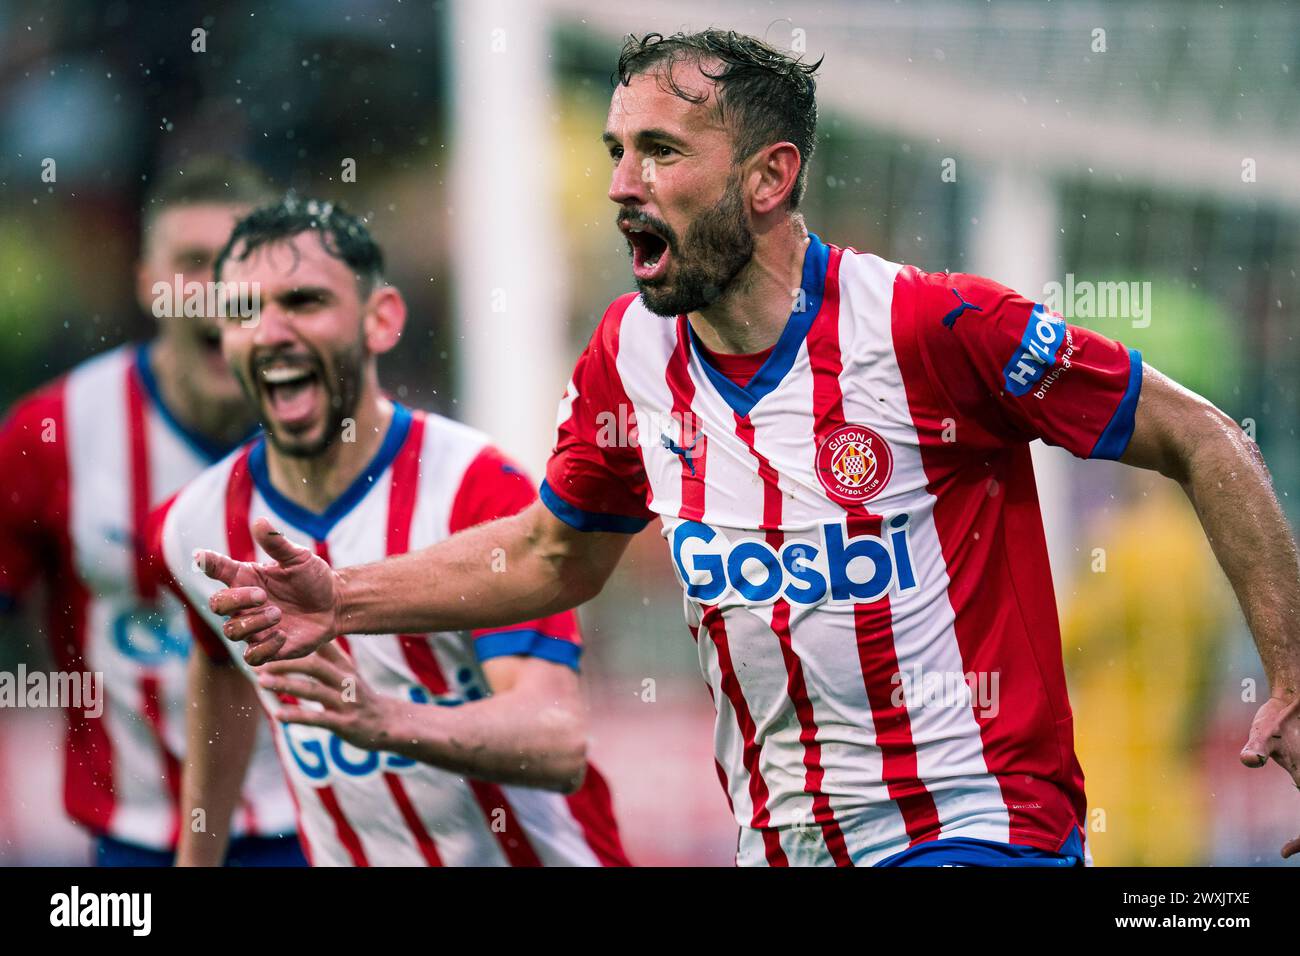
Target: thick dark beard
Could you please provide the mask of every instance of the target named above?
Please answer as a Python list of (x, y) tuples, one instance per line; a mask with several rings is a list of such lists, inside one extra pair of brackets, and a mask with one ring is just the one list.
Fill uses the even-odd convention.
[(332, 368), (327, 368), (318, 355), (320, 381), (327, 394), (327, 423), (318, 440), (310, 444), (282, 441), (272, 428), (264, 428), (267, 439), (277, 452), (287, 457), (306, 459), (320, 456), (342, 437), (344, 421), (355, 416), (362, 387), (366, 354), (363, 340), (338, 354)]
[(754, 252), (754, 235), (746, 218), (739, 180), (735, 178), (730, 182), (724, 195), (710, 211), (699, 216), (686, 231), (683, 241), (671, 249), (670, 272), (671, 284), (637, 282), (643, 303), (652, 312), (663, 317), (673, 317), (702, 309), (716, 301), (752, 259)]

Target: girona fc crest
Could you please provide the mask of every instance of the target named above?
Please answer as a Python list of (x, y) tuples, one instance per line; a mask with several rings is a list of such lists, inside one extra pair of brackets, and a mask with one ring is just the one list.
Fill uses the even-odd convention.
[(877, 496), (887, 483), (892, 473), (892, 454), (885, 440), (876, 432), (864, 425), (846, 424), (834, 430), (821, 444), (817, 451), (816, 466), (818, 477), (827, 493), (833, 500), (847, 505), (859, 504)]

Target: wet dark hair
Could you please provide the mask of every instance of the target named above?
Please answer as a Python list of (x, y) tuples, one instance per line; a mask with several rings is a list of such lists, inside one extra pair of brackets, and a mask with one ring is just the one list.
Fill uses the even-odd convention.
[(216, 258), (214, 276), (220, 282), (222, 269), (228, 260), (243, 262), (256, 250), (266, 245), (286, 240), (308, 231), (315, 232), (326, 252), (347, 265), (355, 275), (362, 299), (383, 282), (384, 261), (382, 252), (363, 220), (347, 212), (341, 205), (328, 201), (302, 197), (291, 191), (278, 202), (257, 208), (239, 221)]
[[(698, 65), (703, 75), (717, 83), (717, 107), (722, 118), (735, 133), (734, 159), (737, 163), (769, 144), (788, 141), (798, 147), (802, 165), (790, 194), (791, 209), (797, 208), (805, 189), (809, 162), (814, 149), (817, 117), (815, 73), (823, 60), (805, 64), (801, 58), (788, 56), (760, 40), (731, 31), (711, 29), (697, 33), (630, 35), (622, 48), (613, 84), (628, 85), (632, 77), (662, 69), (669, 92), (691, 103), (702, 103), (708, 96), (684, 91), (673, 77), (674, 67), (682, 62)], [(714, 73), (713, 61), (721, 65)]]

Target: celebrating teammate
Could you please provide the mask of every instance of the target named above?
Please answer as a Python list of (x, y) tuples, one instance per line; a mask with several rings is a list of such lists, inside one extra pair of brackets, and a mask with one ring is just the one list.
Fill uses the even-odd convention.
[[(60, 672), (103, 674), (104, 711), (95, 718), (79, 707), (66, 707), (64, 800), (69, 816), (95, 834), (99, 865), (170, 865), (180, 829), (179, 790), (184, 752), (185, 664), (191, 640), (180, 602), (158, 591), (142, 545), (148, 512), (251, 432), (253, 415), (220, 354), (218, 316), (208, 311), (213, 261), (239, 215), (267, 198), (268, 189), (257, 172), (231, 161), (208, 157), (189, 162), (153, 187), (144, 208), (144, 242), (137, 276), (139, 304), (159, 319), (158, 335), (148, 344), (123, 346), (88, 361), (14, 405), (0, 433), (0, 601), (9, 604), (42, 576), (48, 584), (48, 635)], [(268, 737), (263, 732), (236, 818), (229, 863), (243, 865), (304, 865), (293, 829), (292, 804)]]
[[(255, 211), (237, 225), (216, 266), (222, 281), (255, 283), (262, 301), (258, 322), (227, 321), (221, 338), (225, 356), (259, 412), (267, 434), (200, 475), (157, 518), (162, 558), (196, 608), (194, 628), (208, 653), (192, 656), (195, 701), (219, 698), (195, 709), (185, 790), (186, 810), (206, 810), (207, 831), (184, 834), (179, 862), (206, 865), (218, 860), (243, 771), (237, 744), (251, 733), (260, 700), (276, 723), (279, 754), (296, 795), (303, 845), (315, 865), (626, 865), (604, 780), (586, 761), (586, 725), (577, 672), (581, 647), (575, 614), (567, 610), (508, 627), (405, 630), (354, 643), (345, 638), (305, 660), (255, 670), (232, 658), (206, 601), (216, 587), (190, 560), (194, 549), (223, 546), (245, 561), (261, 552), (292, 567), (310, 558), (344, 567), (428, 546), (462, 529), (517, 512), (537, 499), (529, 479), (479, 433), (441, 417), (408, 409), (382, 396), (376, 358), (397, 344), (406, 320), (405, 300), (383, 277), (382, 253), (362, 222), (330, 204), (293, 197)], [(314, 553), (267, 529), (271, 517)]]
[[(1108, 458), (1159, 471), (1183, 485), (1243, 606), (1273, 688), (1240, 755), (1249, 767), (1274, 759), (1300, 784), (1299, 573), (1295, 546), (1258, 451), (1229, 417), (1143, 363), (1141, 356), (983, 277), (922, 271), (827, 243), (808, 232), (798, 208), (815, 139), (815, 70), (748, 37), (714, 31), (628, 41), (621, 55), (604, 137), (614, 167), (611, 189), (639, 293), (613, 302), (581, 356), (561, 406), (558, 438), (538, 505), (407, 556), (338, 571), (297, 551), (275, 566), (205, 557), (209, 573), (230, 585), (210, 602), (251, 662), (298, 658), (339, 634), (497, 626), (570, 607), (597, 594), (634, 533), (657, 514), (685, 592), (688, 623), (716, 708), (716, 756), (740, 830), (738, 862), (759, 865), (1077, 864), (1086, 859), (1084, 778), (1075, 755), (1056, 610), (1028, 443), (1038, 437), (1084, 458)], [(626, 419), (636, 440), (620, 442), (608, 423)], [(492, 574), (487, 555), (502, 552), (509, 571)]]

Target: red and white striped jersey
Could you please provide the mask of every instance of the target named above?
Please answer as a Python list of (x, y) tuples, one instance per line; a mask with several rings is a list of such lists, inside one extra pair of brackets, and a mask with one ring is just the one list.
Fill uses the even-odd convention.
[(1037, 436), (1081, 456), (1117, 458), (1129, 442), (1141, 379), (1141, 356), (1057, 316), (995, 283), (969, 275), (932, 274), (810, 239), (796, 308), (771, 354), (743, 386), (718, 371), (684, 317), (664, 320), (631, 295), (613, 302), (582, 355), (560, 409), (558, 441), (540, 494), (557, 517), (580, 529), (636, 531), (658, 514), (684, 594), (687, 619), (716, 709), (715, 748), (719, 774), (741, 828), (738, 863), (871, 865), (922, 841), (959, 836), (1057, 850), (1085, 820), (1083, 776), (1075, 755), (1054, 598), (1028, 443)]
[[(96, 719), (79, 707), (66, 707), (65, 804), (70, 817), (97, 833), (152, 849), (172, 849), (179, 835), (179, 780), (185, 740), (186, 659), (192, 642), (183, 609), (172, 595), (158, 591), (141, 545), (148, 513), (223, 453), (176, 421), (162, 403), (142, 347), (121, 347), (90, 360), (14, 405), (0, 433), (0, 600), (10, 604), (40, 578), (48, 584), (48, 636), (57, 668), (65, 673), (102, 673), (103, 713)], [(292, 833), (293, 806), (268, 735), (261, 734), (234, 827), (236, 835)]]
[[(268, 517), (290, 538), (310, 545), (333, 566), (346, 567), (429, 546), (462, 529), (519, 511), (537, 498), (531, 481), (478, 432), (449, 420), (396, 405), (390, 427), (371, 464), (323, 513), (313, 513), (283, 496), (268, 480), (265, 439), (259, 439), (210, 469), (178, 495), (161, 520), (161, 556), (192, 607), (201, 609), (194, 629), (214, 658), (234, 660), (255, 681), (254, 670), (242, 661), (243, 645), (219, 637), (221, 618), (208, 610), (208, 597), (222, 586), (195, 569), (191, 556), (197, 547), (223, 551), (240, 560), (268, 560), (253, 542), (250, 526), (260, 516)], [(400, 756), (357, 748), (321, 728), (275, 723), (275, 742), (296, 796), (300, 839), (312, 865), (448, 865), (453, 866), (626, 865), (607, 786), (593, 765), (579, 791), (570, 796), (528, 787), (500, 785), (469, 778)], [(458, 706), (491, 694), (481, 664), (498, 656), (531, 656), (577, 669), (581, 646), (576, 614), (567, 612), (513, 626), (472, 631), (338, 638), (374, 691), (436, 706)], [(279, 706), (275, 695), (257, 688), (269, 715)]]

